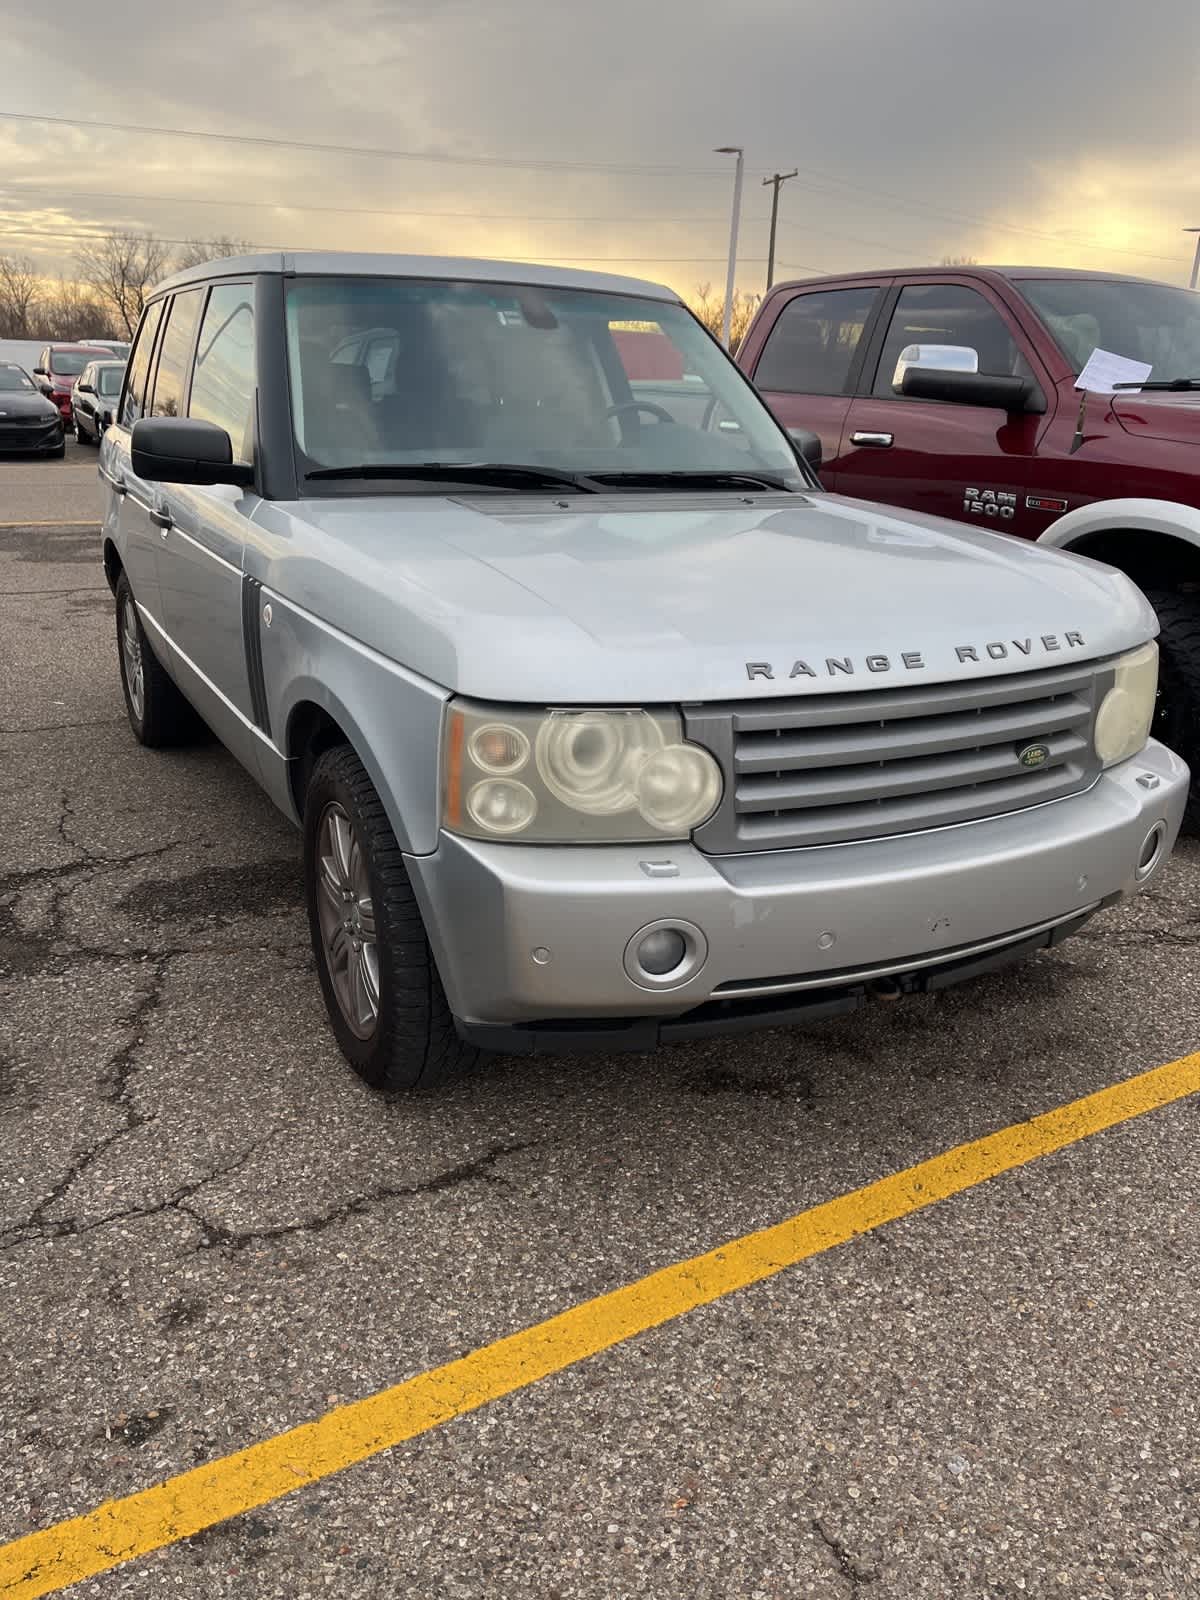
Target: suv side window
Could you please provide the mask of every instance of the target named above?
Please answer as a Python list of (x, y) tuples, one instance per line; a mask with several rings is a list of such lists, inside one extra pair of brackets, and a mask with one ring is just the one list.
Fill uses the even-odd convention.
[(188, 413), (191, 417), (214, 422), (230, 435), (235, 460), (249, 463), (253, 458), (253, 432), (255, 381), (255, 357), (253, 287), (248, 284), (221, 284), (211, 290), (200, 331), (192, 380)]
[(823, 290), (799, 294), (785, 305), (772, 327), (754, 373), (756, 387), (767, 392), (825, 395), (843, 395), (863, 331), (879, 291), (876, 285), (863, 285), (841, 290)]
[(171, 302), (163, 335), (147, 415), (174, 417), (183, 414), (184, 381), (204, 294), (203, 288), (176, 293)]
[(151, 303), (146, 312), (130, 355), (126, 381), (120, 411), (121, 426), (130, 427), (144, 414), (145, 389), (156, 335), (161, 317), (163, 301)]
[(903, 398), (893, 386), (896, 365), (902, 351), (910, 344), (939, 344), (965, 346), (976, 350), (980, 374), (1031, 377), (1031, 373), (1004, 319), (981, 293), (970, 287), (950, 284), (906, 285), (899, 295), (881, 354), (872, 392), (876, 397)]

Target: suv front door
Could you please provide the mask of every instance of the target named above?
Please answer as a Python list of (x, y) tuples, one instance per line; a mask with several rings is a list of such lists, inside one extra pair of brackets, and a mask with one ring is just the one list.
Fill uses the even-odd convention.
[[(885, 312), (886, 331), (875, 339), (847, 417), (837, 487), (843, 494), (1037, 537), (1045, 517), (1031, 524), (1025, 510), (1025, 493), (1038, 443), (1052, 417), (1055, 392), (1022, 333), (984, 285), (933, 279), (902, 283)], [(1010, 414), (996, 408), (918, 399), (902, 395), (895, 383), (897, 362), (906, 346), (922, 343), (963, 346), (976, 350), (980, 374), (1035, 377), (1048, 403), (1045, 414)]]
[(149, 623), (152, 648), (161, 647), (162, 607), (158, 568), (158, 529), (149, 521), (154, 508), (153, 486), (133, 475), (130, 453), (130, 434), (134, 423), (145, 413), (146, 393), (152, 370), (165, 301), (154, 301), (145, 311), (132, 349), (116, 425), (107, 431), (100, 452), (100, 475), (112, 491), (109, 516), (118, 522), (125, 568), (135, 601)]

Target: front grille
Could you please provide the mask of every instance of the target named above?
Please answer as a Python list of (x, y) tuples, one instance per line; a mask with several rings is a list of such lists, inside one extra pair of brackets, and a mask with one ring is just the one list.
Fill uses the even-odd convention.
[[(833, 844), (899, 834), (999, 815), (1070, 795), (1090, 787), (1101, 771), (1091, 738), (1096, 710), (1113, 677), (1110, 665), (1091, 663), (980, 681), (694, 708), (684, 711), (688, 738), (708, 748), (720, 761), (726, 782), (719, 811), (694, 836), (699, 849), (718, 854)], [(1018, 753), (1032, 742), (1044, 746), (1048, 756), (1040, 766), (1025, 767)]]

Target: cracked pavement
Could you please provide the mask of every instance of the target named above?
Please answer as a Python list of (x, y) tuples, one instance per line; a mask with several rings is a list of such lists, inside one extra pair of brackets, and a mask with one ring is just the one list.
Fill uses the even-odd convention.
[[(1083, 936), (1013, 972), (836, 1023), (610, 1059), (493, 1061), (441, 1096), (378, 1097), (355, 1081), (330, 1042), (308, 949), (295, 834), (216, 743), (161, 755), (140, 750), (126, 730), (96, 535), (85, 529), (0, 530), (0, 1480), (0, 1539), (53, 1522), (374, 1391), (595, 1294), (951, 1146), (1195, 1049), (1200, 1042), (1200, 850), (1189, 844), (1141, 899), (1096, 918)], [(1196, 1600), (1200, 1584), (1200, 1107), (1184, 1101), (866, 1237), (281, 1501), (77, 1587), (83, 1596), (486, 1596), (895, 1599), (1024, 1595)]]

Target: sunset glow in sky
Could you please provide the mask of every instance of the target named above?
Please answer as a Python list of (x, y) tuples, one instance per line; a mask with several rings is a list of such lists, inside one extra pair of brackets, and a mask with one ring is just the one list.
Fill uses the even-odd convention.
[(801, 0), (747, 0), (737, 9), (708, 0), (507, 1), (502, 7), (477, 0), (266, 0), (255, 6), (219, 0), (183, 11), (138, 0), (107, 0), (103, 10), (64, 0), (52, 7), (9, 9), (0, 59), (0, 110), (453, 157), (423, 161), (102, 130), (0, 117), (0, 253), (32, 256), (44, 272), (68, 271), (81, 239), (121, 227), (173, 239), (229, 234), (258, 244), (526, 257), (606, 267), (668, 282), (685, 292), (723, 281), (733, 161), (711, 154), (714, 144), (744, 144), (748, 158), (739, 286), (762, 288), (769, 204), (763, 174), (801, 167), (782, 195), (778, 276), (937, 262), (943, 257), (1105, 268), (1186, 282), (1193, 244), (1181, 228), (1200, 224), (1200, 136), (1190, 114), (1200, 50), (1200, 6), (1189, 0), (1119, 8), (1110, 0), (866, 0), (841, 8)]

